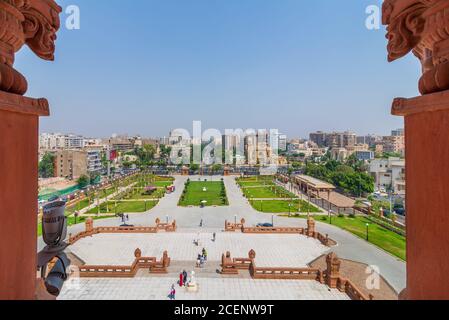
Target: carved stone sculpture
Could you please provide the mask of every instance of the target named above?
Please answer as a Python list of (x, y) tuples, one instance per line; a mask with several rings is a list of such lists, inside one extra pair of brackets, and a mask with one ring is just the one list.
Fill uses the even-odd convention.
[(0, 0), (0, 90), (21, 95), (25, 94), (27, 90), (27, 82), (24, 76), (19, 73), (13, 66), (16, 52), (20, 50), (26, 43), (34, 53), (41, 58), (47, 60), (54, 60), (56, 33), (60, 26), (59, 14), (62, 9), (52, 0)]
[(388, 53), (388, 58), (390, 62), (400, 58), (412, 51), (419, 59), (422, 65), (423, 74), (419, 82), (419, 89), (422, 94), (427, 94), (441, 91), (449, 89), (449, 31), (447, 27), (449, 23), (449, 1), (433, 0), (385, 0), (383, 7), (383, 24), (387, 25)]

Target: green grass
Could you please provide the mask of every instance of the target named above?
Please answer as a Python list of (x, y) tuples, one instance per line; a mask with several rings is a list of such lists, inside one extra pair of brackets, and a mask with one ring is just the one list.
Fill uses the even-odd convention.
[(271, 181), (242, 181), (244, 182), (239, 182), (239, 185), (242, 187), (258, 187), (271, 186), (275, 185), (275, 183)]
[(144, 194), (144, 188), (133, 188), (132, 193), (130, 189), (129, 192), (124, 194), (125, 195), (115, 198), (118, 200), (124, 199), (125, 200), (136, 200), (155, 199), (159, 199), (165, 196), (166, 190), (165, 192), (165, 188), (159, 188), (151, 194), (150, 195)]
[[(118, 213), (138, 213), (145, 212), (153, 208), (157, 203), (157, 201), (147, 201), (145, 206), (145, 201), (129, 201), (123, 202), (117, 201), (117, 208), (115, 208), (115, 201), (109, 201), (108, 204), (104, 203), (100, 205), (100, 214), (108, 214), (107, 207), (109, 207), (109, 213), (113, 214)], [(88, 211), (88, 214), (98, 214), (98, 206)]]
[[(206, 206), (223, 206), (228, 204), (227, 197), (221, 197), (222, 186), (222, 182), (209, 182), (190, 182), (187, 186), (183, 195), (182, 195), (178, 205), (181, 206), (201, 206), (201, 201), (205, 200), (207, 201)], [(202, 189), (206, 186), (207, 190), (205, 193)]]
[[(369, 223), (369, 242), (403, 260), (406, 261), (406, 238), (392, 231), (386, 229), (378, 225), (373, 223), (369, 220), (367, 218), (358, 216), (354, 218), (348, 217), (342, 217), (332, 216), (332, 224), (357, 236), (366, 240), (367, 230), (366, 224)], [(321, 217), (316, 217), (316, 220), (325, 223), (330, 224), (329, 218), (326, 215)], [(305, 218), (307, 217), (301, 216), (298, 218)]]
[(259, 183), (266, 182), (273, 182), (274, 180), (274, 176), (257, 176), (255, 177), (239, 178), (235, 180), (239, 183), (254, 182), (261, 182)]
[[(295, 213), (299, 212), (304, 213), (308, 212), (313, 213), (317, 213), (322, 212), (318, 208), (312, 205), (307, 202), (302, 200), (302, 201), (298, 199), (291, 202), (290, 201), (282, 200), (259, 201), (255, 200), (251, 201), (250, 202), (253, 208), (260, 212), (267, 213), (289, 213), (291, 209), (291, 213)], [(293, 206), (289, 207), (289, 205), (290, 204)]]
[(264, 199), (285, 198), (297, 198), (297, 196), (289, 192), (283, 188), (278, 186), (275, 186), (271, 187), (243, 188), (243, 192), (245, 196), (249, 199)]

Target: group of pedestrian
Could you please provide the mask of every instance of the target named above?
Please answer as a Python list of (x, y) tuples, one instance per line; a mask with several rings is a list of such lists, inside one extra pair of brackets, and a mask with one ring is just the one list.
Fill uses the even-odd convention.
[(179, 285), (180, 287), (184, 287), (187, 286), (188, 280), (188, 272), (187, 274), (186, 270), (183, 270), (179, 275)]
[(125, 223), (129, 222), (129, 215), (127, 214), (121, 214), (119, 215), (123, 224), (127, 224)]
[(197, 267), (202, 269), (207, 261), (207, 252), (205, 248), (204, 247), (201, 254), (198, 254), (197, 263)]

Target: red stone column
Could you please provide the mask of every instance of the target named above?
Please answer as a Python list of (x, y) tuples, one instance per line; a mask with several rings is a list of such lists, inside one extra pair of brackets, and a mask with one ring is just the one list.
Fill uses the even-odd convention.
[(36, 104), (37, 101), (12, 94), (0, 92), (0, 296), (0, 300), (23, 299), (34, 299), (36, 280), (36, 271), (38, 195), (38, 120), (40, 115), (48, 115), (48, 106), (43, 100), (41, 105)]
[(449, 125), (449, 32), (449, 1), (433, 0), (385, 0), (383, 4), (383, 24), (387, 25), (388, 53), (388, 60), (393, 61), (403, 57), (411, 52), (420, 60), (423, 74), (419, 81), (419, 90), (423, 96), (410, 99), (396, 99), (393, 105), (393, 114), (405, 117), (406, 152), (407, 242), (407, 288), (401, 295), (401, 299), (449, 299)]
[(407, 238), (407, 288), (401, 297), (405, 299), (449, 299), (449, 293), (449, 91), (409, 99), (397, 99), (392, 113), (405, 117), (406, 152)]
[(0, 300), (9, 300), (16, 299), (27, 300), (36, 298), (37, 285), (42, 290), (42, 281), (37, 282), (37, 235), (38, 195), (38, 132), (39, 116), (49, 116), (48, 100), (23, 97), (27, 90), (27, 81), (14, 67), (15, 54), (25, 44), (39, 57), (46, 60), (53, 60), (55, 34), (60, 26), (59, 14), (62, 10), (54, 0), (0, 0)]

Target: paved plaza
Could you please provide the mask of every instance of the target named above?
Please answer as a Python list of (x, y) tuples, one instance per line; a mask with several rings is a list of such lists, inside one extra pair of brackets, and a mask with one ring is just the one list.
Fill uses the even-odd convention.
[(317, 240), (303, 236), (293, 235), (267, 234), (268, 235), (233, 233), (218, 233), (216, 242), (212, 242), (212, 233), (199, 233), (200, 244), (199, 248), (192, 242), (198, 237), (198, 233), (180, 233), (139, 234), (100, 234), (93, 237), (82, 239), (69, 248), (75, 255), (89, 265), (131, 265), (134, 260), (134, 252), (136, 248), (140, 248), (144, 257), (162, 257), (163, 251), (167, 250), (172, 261), (191, 261), (192, 269), (196, 263), (197, 255), (201, 252), (202, 248), (206, 248), (208, 255), (208, 260), (217, 262), (221, 261), (222, 254), (230, 251), (233, 257), (247, 258), (249, 251), (253, 249), (257, 253), (256, 261), (257, 267), (305, 267), (314, 260), (329, 251), (328, 247), (324, 246)]
[[(261, 267), (303, 267), (316, 258), (328, 252), (329, 248), (324, 247), (315, 241), (298, 235), (252, 235), (236, 233), (223, 233), (225, 219), (231, 222), (245, 218), (247, 226), (254, 226), (260, 223), (271, 222), (273, 218), (272, 214), (263, 214), (253, 209), (236, 183), (234, 177), (224, 177), (229, 206), (200, 208), (196, 207), (178, 207), (177, 204), (184, 188), (184, 184), (189, 177), (193, 182), (200, 177), (190, 177), (176, 176), (175, 185), (177, 190), (160, 200), (157, 206), (145, 213), (130, 214), (130, 224), (137, 226), (152, 226), (157, 217), (162, 221), (176, 220), (178, 227), (177, 233), (170, 233), (126, 235), (109, 235), (103, 234), (84, 239), (72, 246), (70, 250), (87, 264), (132, 264), (134, 249), (141, 248), (143, 254), (160, 258), (166, 249), (173, 261), (185, 262), (182, 268), (191, 268), (198, 254), (204, 246), (208, 250), (211, 269), (218, 268), (222, 253), (230, 251), (233, 257), (246, 257), (250, 248), (257, 252), (256, 264)], [(328, 235), (339, 244), (331, 249), (342, 259), (356, 261), (377, 267), (382, 275), (398, 293), (405, 288), (406, 267), (404, 262), (359, 238), (337, 227), (316, 221), (316, 228), (320, 233)], [(93, 280), (81, 279), (83, 294), (64, 290), (62, 298), (78, 297), (96, 299), (95, 285), (103, 287), (114, 287), (114, 282), (118, 287), (114, 290), (118, 296), (109, 298), (126, 298), (131, 293), (120, 289), (121, 283), (136, 287), (136, 292), (141, 292), (142, 297), (155, 296), (164, 298), (172, 280), (170, 277), (164, 279), (143, 277), (138, 279), (126, 280), (97, 279)], [(301, 288), (320, 285), (312, 282), (293, 281), (291, 286), (287, 280), (276, 287), (285, 290), (292, 299), (297, 299), (302, 294), (302, 298), (314, 298), (299, 290), (293, 290), (294, 286)], [(296, 227), (306, 227), (306, 220), (274, 216), (275, 226)], [(246, 279), (222, 279), (216, 276), (205, 276), (203, 288), (213, 288), (213, 283), (224, 282), (223, 286), (232, 286), (233, 281), (250, 281)], [(95, 226), (119, 226), (122, 222), (117, 218), (95, 220)], [(75, 234), (84, 230), (84, 224), (69, 227), (69, 233)], [(204, 291), (200, 290), (196, 299), (214, 299)], [(201, 247), (195, 247), (193, 241), (200, 232)], [(160, 282), (160, 287), (139, 284), (140, 279), (148, 284), (153, 280), (155, 284)], [(201, 177), (218, 182), (223, 177)], [(213, 232), (217, 233), (217, 240), (214, 244), (211, 240)], [(39, 249), (45, 247), (41, 237), (38, 242)], [(232, 295), (235, 299), (241, 296), (237, 289)], [(262, 298), (252, 293), (247, 299)], [(320, 289), (307, 292), (320, 294)], [(329, 292), (323, 287), (323, 295)], [(203, 228), (198, 227), (203, 219)], [(266, 282), (272, 285), (277, 282)], [(198, 281), (202, 280), (200, 273)], [(180, 292), (179, 299), (183, 298)]]
[[(298, 300), (349, 300), (348, 296), (336, 290), (330, 290), (324, 285), (312, 280), (297, 281), (283, 280), (264, 280), (213, 278), (198, 278), (199, 291), (195, 293), (189, 293), (183, 288), (176, 286), (176, 300), (183, 300)], [(177, 283), (175, 278), (154, 277), (146, 278), (120, 279), (79, 279), (80, 283), (66, 284), (58, 300), (64, 300), (167, 300), (171, 285)]]

